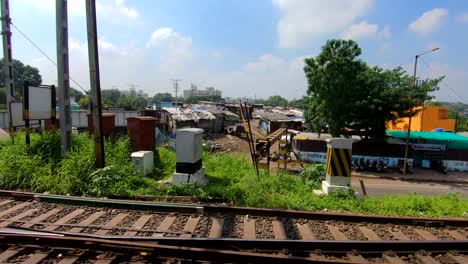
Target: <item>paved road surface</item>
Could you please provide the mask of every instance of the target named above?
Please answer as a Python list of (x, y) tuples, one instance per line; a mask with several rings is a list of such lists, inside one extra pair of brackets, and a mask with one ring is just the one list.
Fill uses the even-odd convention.
[[(418, 193), (432, 195), (441, 194), (445, 194), (451, 192), (457, 192), (461, 193), (463, 197), (468, 197), (468, 184), (464, 183), (453, 183), (431, 182), (417, 182), (396, 180), (382, 179), (378, 179), (362, 178), (364, 182), (367, 193), (370, 196), (380, 196), (392, 194), (408, 194), (416, 192)], [(359, 177), (353, 177), (352, 184), (354, 188), (360, 192)]]

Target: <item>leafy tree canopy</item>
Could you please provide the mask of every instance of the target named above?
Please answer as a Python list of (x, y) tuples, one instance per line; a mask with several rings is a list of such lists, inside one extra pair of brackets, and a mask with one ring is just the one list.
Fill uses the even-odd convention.
[[(24, 65), (21, 61), (17, 60), (13, 60), (13, 69), (14, 85), (14, 89), (15, 95), (21, 95), (24, 85), (24, 81), (29, 81), (30, 85), (34, 86), (42, 84), (42, 78), (40, 74), (38, 69), (29, 65)], [(0, 87), (5, 87), (5, 75), (3, 67), (4, 67), (4, 61), (3, 57), (0, 61)]]
[(165, 102), (172, 102), (173, 100), (172, 94), (170, 93), (156, 93), (151, 100), (152, 103)]
[(349, 136), (352, 130), (366, 139), (383, 140), (385, 133), (385, 125), (387, 121), (395, 120), (399, 117), (413, 116), (418, 113), (410, 110), (433, 98), (428, 94), (438, 89), (438, 85), (443, 77), (433, 80), (427, 80), (421, 85), (414, 87), (412, 78), (401, 68), (387, 70), (377, 67), (371, 67), (358, 58), (362, 52), (357, 43), (351, 40), (329, 40), (322, 48), (321, 54), (314, 58), (306, 58), (304, 69), (308, 83), (307, 97), (305, 101), (307, 105), (306, 121), (312, 129), (318, 131), (327, 126), (330, 133), (334, 136)]

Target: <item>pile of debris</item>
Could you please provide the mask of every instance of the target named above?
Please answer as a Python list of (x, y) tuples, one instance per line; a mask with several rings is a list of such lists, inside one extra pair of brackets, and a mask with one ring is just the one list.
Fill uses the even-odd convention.
[(223, 134), (216, 134), (212, 135), (208, 135), (204, 143), (205, 149), (211, 152), (216, 153), (225, 153), (232, 152), (241, 153), (248, 152), (248, 143), (240, 138), (239, 137)]

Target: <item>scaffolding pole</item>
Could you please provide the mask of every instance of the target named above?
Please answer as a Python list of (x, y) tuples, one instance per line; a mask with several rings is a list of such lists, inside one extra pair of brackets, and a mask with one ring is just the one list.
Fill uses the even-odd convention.
[(72, 143), (71, 140), (71, 119), (70, 96), (69, 71), (68, 35), (68, 25), (67, 4), (67, 0), (56, 0), (56, 18), (57, 50), (57, 67), (58, 79), (59, 101), (59, 110), (60, 128), (62, 151), (63, 156), (70, 148)]

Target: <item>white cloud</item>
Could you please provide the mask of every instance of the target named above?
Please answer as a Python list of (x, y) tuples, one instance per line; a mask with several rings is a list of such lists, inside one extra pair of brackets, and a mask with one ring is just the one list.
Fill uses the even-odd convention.
[(330, 0), (326, 1), (300, 0), (273, 0), (274, 5), (278, 7), (282, 13), (282, 17), (277, 26), (277, 30), (279, 35), (280, 47), (287, 48), (292, 48), (304, 46), (308, 42), (318, 37), (322, 37), (327, 34), (339, 32), (343, 30), (352, 23), (355, 19), (364, 15), (368, 12), (373, 3), (373, 0)]
[(242, 69), (246, 72), (264, 72), (273, 71), (284, 66), (285, 62), (285, 61), (272, 55), (273, 54), (267, 54), (260, 56), (258, 61), (252, 62), (247, 63)]
[(168, 27), (159, 28), (154, 31), (151, 35), (150, 39), (147, 41), (146, 46), (149, 47), (157, 46), (166, 45), (171, 48), (176, 49), (180, 49), (180, 48), (184, 49), (189, 48), (192, 44), (192, 39), (189, 37), (184, 37), (178, 32), (173, 29)]
[(307, 88), (307, 83), (303, 69), (305, 56), (301, 56), (290, 59), (281, 58), (271, 54), (265, 54), (260, 56), (255, 60), (246, 63), (237, 70), (215, 74), (208, 72), (201, 74), (195, 74), (194, 78), (207, 81), (215, 87), (220, 88), (226, 96), (235, 97), (266, 98), (273, 95), (280, 95), (289, 99), (300, 98), (305, 95)]
[(188, 67), (188, 62), (193, 58), (192, 49), (192, 38), (183, 36), (183, 35), (171, 28), (165, 27), (156, 29), (151, 35), (150, 39), (146, 43), (146, 48), (157, 51), (160, 62), (159, 70), (161, 74), (165, 74), (181, 72)]
[(380, 32), (379, 30), (379, 26), (376, 24), (370, 24), (366, 21), (362, 21), (361, 23), (350, 25), (342, 35), (344, 38), (348, 39), (352, 39), (356, 40), (362, 38), (379, 38), (377, 37), (387, 38), (391, 37), (391, 30), (389, 26), (387, 24)]
[(385, 42), (380, 46), (379, 51), (383, 53), (384, 53), (391, 50), (393, 48), (393, 44), (390, 42)]
[(116, 0), (112, 2), (108, 0), (102, 0), (97, 2), (96, 3), (96, 10), (99, 16), (105, 19), (114, 23), (123, 23), (122, 19), (126, 19), (135, 20), (139, 18), (140, 16), (139, 12), (134, 8), (126, 6), (124, 0)]
[(435, 8), (424, 13), (418, 18), (412, 22), (408, 25), (409, 30), (413, 31), (423, 36), (426, 36), (430, 33), (438, 30), (444, 21), (445, 18), (448, 14), (448, 10), (444, 8)]
[(222, 58), (223, 56), (222, 52), (218, 50), (215, 50), (211, 52), (211, 55), (213, 59), (218, 60)]
[(462, 13), (458, 18), (458, 22), (459, 21), (463, 23), (468, 23), (468, 12), (466, 12)]
[(441, 101), (451, 101), (466, 102), (468, 99), (468, 93), (466, 87), (468, 80), (468, 69), (456, 68), (445, 63), (435, 62), (431, 62), (427, 64), (423, 63), (424, 67), (417, 67), (422, 70), (418, 70), (418, 76), (421, 78), (434, 78), (442, 76), (445, 76), (445, 78), (440, 86), (440, 90), (434, 93), (437, 99)]

